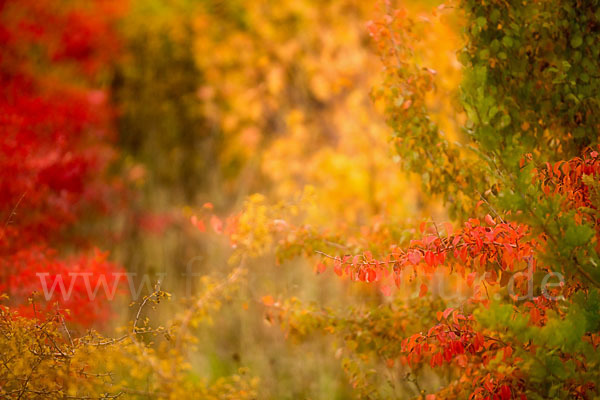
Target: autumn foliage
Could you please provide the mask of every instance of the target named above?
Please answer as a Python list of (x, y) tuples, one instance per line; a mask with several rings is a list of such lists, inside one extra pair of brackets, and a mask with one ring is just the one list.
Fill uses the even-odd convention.
[[(95, 0), (84, 4), (26, 0), (0, 2), (0, 202), (5, 217), (0, 228), (0, 291), (8, 295), (0, 308), (0, 395), (10, 398), (182, 398), (191, 394), (206, 398), (245, 399), (275, 397), (264, 366), (240, 356), (248, 344), (270, 347), (276, 321), (291, 347), (317, 342), (340, 364), (349, 396), (371, 399), (388, 398), (496, 400), (525, 399), (596, 399), (600, 394), (600, 120), (599, 1), (554, 1), (452, 0), (434, 5), (383, 0), (373, 9), (354, 1), (242, 2), (154, 3)], [(200, 241), (220, 279), (203, 277), (197, 290), (159, 324), (145, 314), (171, 297), (158, 282), (128, 314), (131, 320), (110, 336), (78, 329), (110, 322), (112, 297), (104, 291), (91, 299), (90, 288), (110, 287), (125, 269), (94, 244), (117, 245), (81, 227), (95, 220), (119, 220), (142, 238), (146, 230), (168, 243), (168, 230), (185, 220), (176, 240)], [(232, 337), (235, 366), (251, 366), (206, 378), (197, 354), (211, 352), (209, 337)], [(310, 267), (327, 289), (295, 291), (291, 270)], [(59, 277), (73, 294), (45, 301), (39, 295)], [(220, 320), (222, 324), (208, 337), (202, 327)], [(270, 336), (259, 339), (253, 317)], [(246, 317), (222, 311), (233, 303)], [(284, 374), (296, 379), (296, 368), (288, 366)], [(123, 172), (124, 180), (110, 174), (111, 169)], [(124, 197), (129, 190), (145, 194)], [(272, 276), (283, 276), (284, 288)]]
[[(98, 251), (93, 251), (84, 236), (68, 240), (68, 229), (92, 213), (107, 213), (115, 199), (114, 186), (103, 173), (113, 154), (111, 143), (114, 133), (112, 125), (112, 111), (105, 91), (97, 87), (93, 79), (110, 61), (120, 45), (112, 26), (119, 11), (118, 5), (100, 1), (81, 8), (43, 1), (8, 1), (1, 4), (0, 38), (2, 45), (0, 64), (1, 93), (0, 98), (1, 137), (0, 148), (0, 198), (3, 214), (0, 230), (0, 291), (9, 294), (13, 303), (22, 305), (21, 312), (30, 316), (32, 312), (27, 300), (35, 292), (42, 293), (42, 285), (38, 273), (43, 273), (50, 288), (56, 276), (64, 276), (65, 286), (70, 287), (69, 272), (92, 272), (91, 284), (95, 286), (99, 275), (109, 276), (120, 269)], [(100, 298), (91, 303), (82, 281), (74, 285), (72, 298), (66, 300), (58, 295), (43, 305), (51, 310), (56, 302), (74, 312), (68, 316), (86, 325), (107, 320), (110, 311)], [(71, 255), (61, 254), (65, 245), (75, 246)]]
[[(387, 397), (399, 387), (367, 369), (379, 358), (387, 360), (385, 369), (391, 370), (413, 383), (419, 397), (435, 398), (503, 399), (520, 398), (594, 398), (598, 393), (598, 314), (599, 288), (597, 207), (598, 148), (593, 106), (584, 107), (578, 93), (585, 83), (597, 84), (590, 72), (598, 67), (591, 59), (596, 48), (580, 46), (596, 34), (595, 18), (584, 12), (580, 3), (547, 9), (537, 2), (515, 6), (500, 2), (462, 1), (453, 5), (464, 10), (466, 46), (458, 53), (466, 73), (461, 95), (467, 118), (463, 130), (466, 135), (450, 140), (437, 124), (427, 96), (436, 91), (436, 71), (422, 65), (428, 60), (418, 38), (433, 21), (449, 11), (442, 6), (427, 18), (413, 18), (407, 10), (387, 6), (381, 18), (367, 24), (385, 66), (383, 87), (374, 93), (384, 102), (395, 145), (404, 167), (420, 174), (425, 192), (442, 195), (457, 222), (423, 221), (413, 237), (377, 242), (345, 233), (333, 237), (327, 232), (290, 224), (272, 225), (272, 241), (279, 254), (321, 256), (315, 271), (323, 274), (330, 266), (337, 276), (380, 286), (383, 295), (394, 296), (391, 284), (431, 301), (411, 309), (424, 317), (408, 317), (411, 323), (401, 325), (402, 339), (379, 329), (402, 317), (402, 305), (391, 315), (379, 308), (369, 310), (372, 320), (359, 331), (361, 338), (347, 329), (357, 317), (356, 312), (337, 317), (301, 310), (298, 301), (265, 302), (290, 334), (303, 336), (314, 329), (340, 335), (346, 341), (344, 366), (351, 380), (364, 397)], [(473, 288), (468, 294), (456, 297), (442, 296), (444, 306), (433, 301), (429, 289), (432, 284), (439, 291), (440, 280)], [(439, 373), (436, 384), (421, 385), (420, 376)], [(567, 73), (571, 80), (541, 78), (552, 71)], [(533, 11), (539, 15), (530, 25), (515, 23)], [(553, 23), (574, 31), (565, 37), (564, 30), (554, 30)], [(429, 317), (423, 307), (435, 307)], [(557, 21), (549, 22), (556, 11)], [(534, 123), (530, 110), (536, 112)]]

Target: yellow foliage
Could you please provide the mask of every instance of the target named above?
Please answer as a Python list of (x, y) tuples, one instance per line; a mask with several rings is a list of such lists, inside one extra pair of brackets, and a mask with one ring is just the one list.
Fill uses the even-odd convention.
[(238, 374), (209, 383), (204, 379), (196, 376), (189, 361), (189, 355), (194, 349), (194, 336), (190, 331), (193, 325), (207, 318), (208, 312), (218, 310), (221, 297), (226, 297), (234, 289), (245, 270), (238, 267), (225, 280), (219, 281), (204, 279), (205, 288), (192, 305), (174, 318), (167, 328), (154, 328), (139, 318), (142, 308), (169, 296), (165, 292), (157, 291), (145, 297), (131, 326), (124, 328), (125, 334), (117, 338), (106, 338), (93, 331), (78, 337), (73, 337), (60, 313), (47, 316), (45, 320), (23, 318), (5, 306), (0, 306), (0, 393), (2, 399), (109, 399), (113, 398), (140, 399), (150, 398), (165, 399), (174, 399), (188, 398), (191, 393), (201, 399), (254, 399), (257, 395), (258, 379), (248, 376), (246, 369), (241, 369)]
[(214, 125), (221, 128), (228, 145), (222, 156), (221, 163), (227, 165), (241, 158), (272, 184), (271, 200), (290, 199), (307, 184), (319, 187), (316, 200), (320, 205), (319, 222), (326, 222), (335, 214), (349, 221), (357, 221), (379, 212), (407, 213), (414, 210), (414, 193), (398, 172), (389, 156), (388, 131), (380, 114), (373, 109), (369, 94), (381, 67), (370, 48), (364, 24), (375, 12), (371, 4), (354, 0), (344, 0), (326, 3), (309, 0), (294, 2), (276, 2), (253, 0), (235, 6), (240, 22), (228, 14), (218, 15), (210, 2), (196, 10), (193, 25), (195, 33), (194, 50), (199, 70), (206, 74), (206, 85), (199, 89)]

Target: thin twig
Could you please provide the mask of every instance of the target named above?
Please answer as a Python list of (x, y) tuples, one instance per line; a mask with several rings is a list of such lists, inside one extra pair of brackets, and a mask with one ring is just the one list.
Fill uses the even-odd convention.
[(70, 333), (66, 325), (65, 320), (62, 314), (61, 313), (57, 313), (61, 321), (62, 326), (66, 333), (70, 343), (73, 352), (75, 347)]
[(8, 216), (5, 222), (4, 226), (6, 227), (12, 222), (12, 218), (15, 214), (16, 216), (16, 211), (21, 202), (25, 196), (27, 192), (26, 190), (21, 196), (17, 202)]
[(178, 351), (181, 346), (183, 333), (186, 331), (193, 316), (197, 311), (202, 308), (206, 301), (211, 298), (213, 294), (217, 293), (226, 286), (231, 284), (238, 279), (244, 269), (245, 259), (242, 259), (239, 266), (233, 271), (229, 275), (226, 280), (223, 281), (218, 285), (198, 299), (195, 303), (185, 314), (182, 319), (177, 338), (175, 347)]

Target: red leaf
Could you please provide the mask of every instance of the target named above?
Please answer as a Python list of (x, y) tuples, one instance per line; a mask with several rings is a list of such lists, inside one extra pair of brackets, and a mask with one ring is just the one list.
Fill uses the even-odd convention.
[(510, 389), (508, 385), (502, 385), (500, 389), (500, 396), (501, 400), (510, 400), (512, 396), (511, 390)]
[(468, 251), (467, 247), (463, 247), (461, 251), (460, 252), (460, 258), (463, 263), (466, 263), (468, 254), (467, 255)]
[(410, 251), (408, 254), (408, 259), (413, 265), (417, 265), (421, 260), (421, 253), (417, 251)]
[(486, 390), (490, 393), (493, 393), (494, 391), (494, 389), (491, 380), (487, 380), (484, 382), (484, 386)]
[(341, 265), (341, 263), (336, 262), (335, 264), (334, 262), (334, 267), (333, 269), (337, 276), (342, 276), (343, 272)]
[(430, 235), (426, 237), (423, 239), (423, 241), (427, 247), (428, 246), (429, 246), (438, 239), (437, 237), (433, 235)]
[(443, 313), (443, 317), (444, 319), (448, 318), (448, 315), (455, 309), (453, 308), (447, 308)]
[(462, 236), (458, 235), (456, 236), (455, 236), (452, 242), (452, 245), (455, 246), (456, 246), (461, 239), (461, 237)]
[(367, 277), (366, 272), (364, 269), (361, 269), (358, 274), (358, 279), (363, 282), (365, 282)]
[(444, 358), (446, 362), (450, 362), (452, 359), (452, 355), (453, 357), (452, 351), (450, 347), (446, 347), (444, 351)]
[(376, 279), (376, 274), (375, 270), (371, 269), (369, 269), (368, 271), (367, 269), (366, 281), (369, 282), (374, 282)]
[(316, 268), (317, 272), (318, 273), (320, 274), (326, 271), (326, 265), (323, 263), (318, 263)]
[(428, 250), (425, 254), (425, 260), (426, 264), (433, 267), (435, 262), (433, 253), (429, 251)]

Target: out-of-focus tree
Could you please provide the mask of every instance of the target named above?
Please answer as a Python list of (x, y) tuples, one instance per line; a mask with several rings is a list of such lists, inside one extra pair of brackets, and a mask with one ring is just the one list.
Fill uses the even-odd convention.
[[(380, 78), (372, 72), (381, 64), (371, 53), (367, 31), (348, 27), (360, 27), (375, 12), (373, 4), (348, 0), (328, 3), (305, 1), (293, 4), (267, 1), (227, 2), (208, 1), (134, 2), (131, 13), (122, 24), (129, 52), (115, 78), (114, 89), (120, 115), (120, 139), (126, 151), (125, 163), (135, 171), (145, 171), (138, 175), (147, 188), (167, 188), (170, 198), (192, 206), (210, 199), (221, 211), (240, 203), (249, 192), (267, 190), (280, 199), (289, 198), (308, 184), (318, 187), (318, 200), (324, 206), (321, 218), (327, 220), (329, 212), (344, 212), (347, 219), (362, 220), (373, 214), (389, 212), (405, 215), (416, 210), (414, 186), (399, 174), (386, 144), (387, 128), (369, 97), (370, 90)], [(431, 40), (427, 59), (444, 74), (440, 89), (448, 96), (432, 97), (429, 101), (433, 113), (452, 137), (458, 135), (454, 115), (460, 69), (454, 54), (460, 40), (452, 28), (455, 20), (433, 25), (449, 39), (443, 42)], [(153, 194), (154, 202), (160, 202), (163, 197)]]
[[(119, 1), (94, 1), (84, 6), (71, 2), (35, 1), (0, 2), (0, 39), (2, 46), (0, 58), (0, 199), (2, 221), (0, 225), (0, 291), (10, 293), (12, 302), (24, 305), (20, 312), (32, 314), (27, 299), (34, 290), (40, 292), (44, 289), (40, 279), (45, 279), (49, 289), (56, 278), (63, 279), (67, 288), (71, 286), (74, 273), (92, 273), (90, 283), (94, 288), (102, 274), (110, 282), (119, 268), (98, 251), (91, 251), (89, 238), (80, 233), (75, 237), (68, 232), (76, 225), (83, 225), (95, 215), (104, 214), (118, 204), (116, 185), (106, 173), (106, 166), (113, 156), (111, 144), (114, 134), (111, 123), (113, 114), (102, 81), (120, 45), (113, 25), (123, 10)], [(85, 325), (105, 322), (110, 312), (105, 296), (99, 296), (95, 303), (89, 300), (84, 282), (75, 282), (71, 296), (63, 297), (57, 293), (44, 307), (51, 308), (56, 301), (73, 312), (70, 317)], [(40, 278), (37, 273), (48, 274)]]

